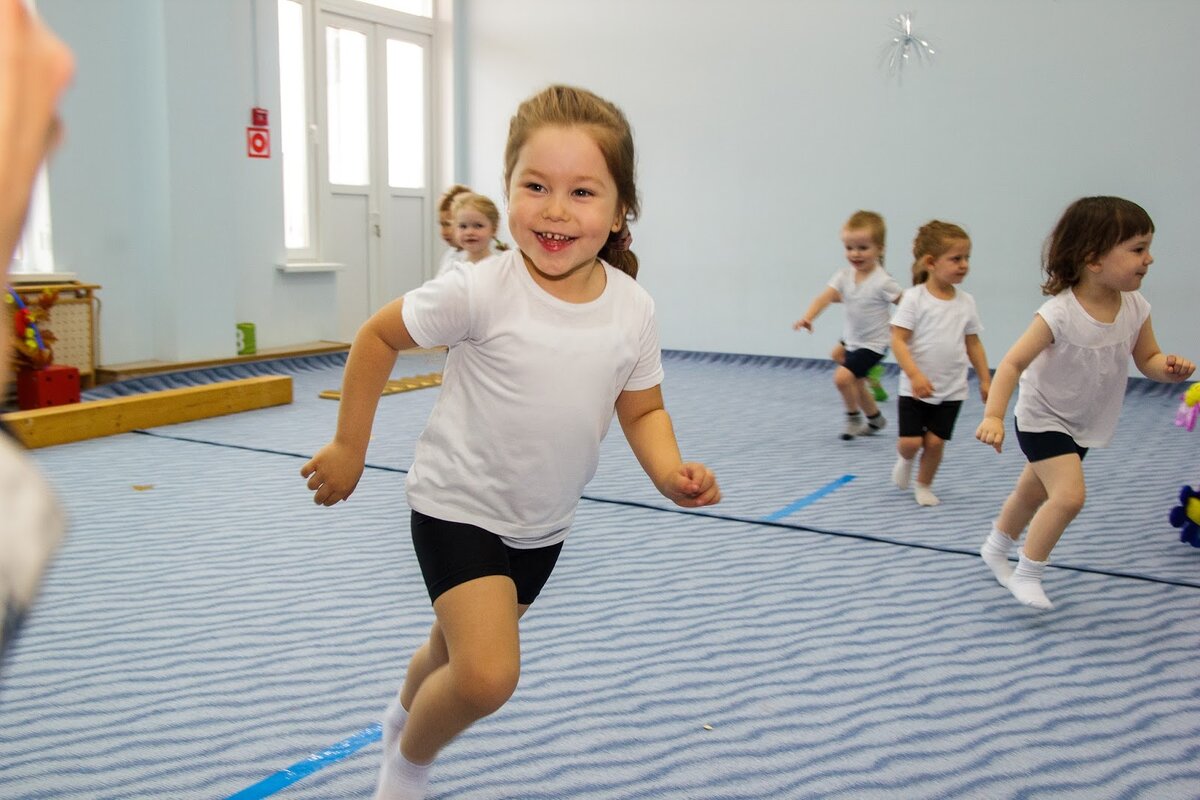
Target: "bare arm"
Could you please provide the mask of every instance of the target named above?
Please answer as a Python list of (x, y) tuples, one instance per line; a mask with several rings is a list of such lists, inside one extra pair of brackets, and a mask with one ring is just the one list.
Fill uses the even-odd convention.
[(976, 438), (1001, 452), (1004, 435), (1003, 421), (1011, 397), (1016, 388), (1020, 375), (1037, 356), (1054, 341), (1050, 328), (1040, 315), (1036, 315), (1032, 323), (1002, 359), (991, 382), (983, 419), (976, 431)]
[(794, 330), (806, 329), (812, 331), (814, 321), (831, 303), (841, 302), (841, 297), (837, 290), (830, 286), (825, 289), (811, 304), (803, 317), (795, 322), (793, 326)]
[(621, 392), (616, 402), (616, 412), (624, 433), (636, 458), (655, 486), (664, 496), (683, 507), (696, 507), (710, 505), (720, 500), (720, 491), (714, 475), (702, 463), (683, 463), (670, 418), (663, 405), (661, 387), (656, 386), (647, 390)]
[(975, 370), (978, 379), (981, 398), (986, 404), (991, 384), (991, 374), (984, 348), (978, 334), (970, 334), (965, 337), (966, 351), (970, 362)]
[[(0, 272), (6, 275), (14, 252), (22, 233), (35, 178), (44, 159), (53, 151), (59, 140), (58, 103), (74, 72), (74, 59), (64, 44), (27, 9), (23, 0), (0, 0)], [(7, 385), (8, 358), (0, 359), (0, 391)], [(7, 336), (0, 341), (7, 348)]]
[(374, 418), (380, 396), (394, 365), (398, 351), (418, 346), (408, 331), (402, 316), (403, 298), (398, 298), (379, 310), (359, 330), (352, 345), (344, 373), (336, 432), (332, 441), (321, 449), (301, 470), (301, 476), (308, 478), (307, 487), (314, 491), (314, 502), (327, 506), (348, 498), (353, 492), (362, 473)]
[(892, 349), (898, 364), (909, 378), (912, 385), (913, 397), (922, 398), (930, 396), (933, 392), (933, 386), (919, 368), (912, 356), (909, 346), (912, 335), (912, 330), (892, 324)]
[(1140, 372), (1150, 379), (1161, 382), (1172, 383), (1180, 382), (1190, 377), (1195, 369), (1195, 365), (1185, 358), (1175, 355), (1166, 355), (1161, 352), (1154, 333), (1150, 318), (1148, 316), (1139, 333), (1133, 352), (1134, 361)]

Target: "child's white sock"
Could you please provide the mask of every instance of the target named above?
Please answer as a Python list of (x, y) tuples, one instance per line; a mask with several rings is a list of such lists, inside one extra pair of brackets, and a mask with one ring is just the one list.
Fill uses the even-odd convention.
[(913, 465), (913, 459), (906, 459), (899, 455), (893, 468), (891, 476), (893, 483), (901, 489), (908, 489), (910, 484), (911, 473)]
[(997, 528), (994, 522), (992, 528), (987, 538), (981, 547), (980, 554), (983, 560), (991, 570), (997, 581), (1002, 586), (1007, 587), (1014, 570), (1013, 565), (1007, 557), (1015, 541)]
[(1007, 587), (1016, 599), (1025, 605), (1042, 610), (1053, 610), (1053, 605), (1042, 588), (1042, 579), (1045, 568), (1050, 561), (1034, 561), (1026, 557), (1023, 548), (1019, 552), (1019, 562), (1008, 582)]
[(930, 484), (924, 484), (919, 482), (915, 482), (914, 487), (914, 496), (918, 504), (922, 506), (935, 506), (940, 504), (940, 500), (932, 493)]
[(397, 746), (393, 751), (385, 751), (373, 800), (424, 800), (432, 763), (421, 765), (408, 761)]
[(397, 693), (387, 707), (381, 723), (383, 748), (385, 753), (390, 753), (398, 749), (401, 735), (408, 717), (408, 712), (402, 706), (399, 695)]

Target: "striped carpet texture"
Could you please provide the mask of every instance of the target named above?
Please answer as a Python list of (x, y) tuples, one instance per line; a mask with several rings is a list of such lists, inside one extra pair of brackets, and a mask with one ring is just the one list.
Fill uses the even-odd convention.
[[(1089, 504), (1058, 546), (1045, 586), (1059, 608), (1047, 615), (1023, 609), (991, 579), (976, 550), (1024, 461), (1014, 446), (998, 455), (971, 436), (982, 409), (977, 397), (967, 402), (935, 488), (944, 504), (924, 509), (887, 481), (894, 454), (894, 401), (883, 405), (893, 425), (879, 436), (841, 443), (839, 405), (827, 363), (670, 352), (664, 390), (686, 458), (708, 462), (721, 479), (726, 501), (701, 513), (675, 509), (655, 494), (615, 425), (553, 578), (523, 624), (524, 673), (513, 701), (446, 748), (434, 768), (432, 798), (1200, 798), (1200, 550), (1181, 544), (1166, 518), (1182, 483), (1200, 484), (1200, 440), (1171, 425), (1180, 390), (1134, 382), (1114, 447), (1088, 455)], [(316, 395), (340, 385), (342, 358), (322, 357), (163, 378), (104, 391), (136, 391), (272, 372), (293, 375), (296, 402), (279, 407), (35, 451), (71, 515), (70, 533), (0, 680), (0, 798), (370, 798), (379, 756), (377, 720), (433, 617), (408, 540), (403, 474), (438, 388), (382, 398), (364, 478), (351, 502), (329, 509), (313, 506), (297, 470), (332, 432), (338, 405)], [(395, 377), (437, 370), (436, 355), (401, 358)]]

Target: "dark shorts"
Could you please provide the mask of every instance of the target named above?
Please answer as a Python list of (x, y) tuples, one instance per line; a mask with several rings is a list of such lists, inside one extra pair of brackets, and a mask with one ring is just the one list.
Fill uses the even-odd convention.
[(411, 514), (411, 532), (415, 550), (431, 601), (455, 586), (484, 576), (501, 575), (510, 577), (516, 585), (518, 604), (531, 605), (552, 573), (563, 543), (535, 549), (519, 549), (510, 547), (497, 535), (476, 526), (433, 518), (414, 510)]
[(885, 354), (866, 349), (846, 351), (842, 365), (858, 378), (865, 378), (870, 369), (883, 360)]
[(1030, 463), (1073, 453), (1078, 455), (1082, 462), (1087, 453), (1089, 448), (1079, 446), (1071, 436), (1065, 433), (1053, 431), (1047, 432), (1025, 432), (1021, 431), (1014, 417), (1014, 426), (1019, 446)]
[(930, 404), (909, 396), (900, 396), (898, 400), (898, 436), (903, 437), (922, 437), (927, 431), (948, 442), (952, 438), (953, 430), (962, 405), (962, 401), (945, 401), (940, 404)]

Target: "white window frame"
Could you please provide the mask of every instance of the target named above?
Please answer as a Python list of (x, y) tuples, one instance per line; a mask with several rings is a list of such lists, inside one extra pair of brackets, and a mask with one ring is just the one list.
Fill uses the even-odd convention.
[[(338, 269), (340, 265), (324, 262), (322, 248), (325, 196), (331, 187), (328, 180), (328, 156), (323, 145), (326, 135), (325, 109), (316, 107), (326, 95), (325, 76), (319, 69), (318, 48), (321, 44), (316, 41), (317, 20), (322, 12), (340, 13), (361, 19), (429, 35), (435, 51), (448, 45), (439, 42), (435, 34), (438, 18), (444, 10), (439, 6), (449, 0), (432, 0), (432, 17), (417, 16), (356, 0), (291, 0), (303, 6), (303, 51), (305, 55), (306, 111), (308, 172), (309, 246), (304, 248), (287, 248), (287, 264), (279, 267), (286, 272), (306, 272)], [(439, 119), (440, 79), (436, 73), (440, 59), (434, 56), (430, 63), (430, 79), (434, 87), (431, 112), (434, 119)], [(434, 157), (436, 148), (431, 141), (431, 151), (427, 153), (435, 186), (440, 178), (440, 161)]]

